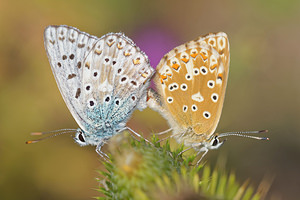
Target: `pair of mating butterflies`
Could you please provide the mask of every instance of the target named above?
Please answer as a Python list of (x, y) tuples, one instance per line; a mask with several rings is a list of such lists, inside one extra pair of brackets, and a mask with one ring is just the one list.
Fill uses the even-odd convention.
[[(229, 42), (226, 34), (222, 32), (201, 37), (177, 47), (164, 56), (157, 67), (154, 79), (157, 88), (157, 92), (149, 88), (150, 81), (154, 73), (147, 56), (137, 47), (133, 41), (121, 33), (110, 33), (99, 38), (80, 31), (76, 28), (65, 26), (48, 26), (44, 33), (44, 43), (53, 73), (60, 91), (67, 106), (80, 128), (76, 129), (66, 129), (58, 134), (69, 132), (76, 132), (75, 141), (80, 145), (97, 145), (96, 150), (101, 156), (106, 155), (100, 150), (104, 142), (113, 136), (127, 129), (140, 136), (125, 125), (135, 108), (141, 110), (148, 106), (162, 114), (168, 121), (173, 131), (173, 136), (177, 141), (193, 148), (205, 155), (209, 149), (216, 149), (224, 143), (217, 138), (230, 135), (240, 135), (236, 133), (227, 133), (219, 135), (214, 135), (221, 113), (224, 100), (229, 68)], [(244, 135), (242, 136), (262, 139), (267, 139)], [(39, 140), (34, 140), (27, 143), (32, 143)]]

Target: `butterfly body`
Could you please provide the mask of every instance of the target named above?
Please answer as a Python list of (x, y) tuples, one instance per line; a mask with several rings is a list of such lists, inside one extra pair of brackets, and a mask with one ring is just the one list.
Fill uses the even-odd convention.
[(229, 70), (229, 44), (227, 36), (224, 32), (213, 34), (209, 34), (186, 43), (174, 49), (164, 56), (157, 67), (157, 73), (154, 79), (157, 89), (158, 95), (155, 95), (155, 92), (149, 91), (148, 95), (154, 99), (147, 102), (150, 107), (159, 111), (168, 121), (173, 131), (173, 137), (180, 143), (193, 147), (199, 151), (206, 151), (217, 146), (213, 145), (214, 139), (214, 132), (218, 124), (222, 109), (224, 100), (228, 74)]
[(100, 149), (103, 142), (126, 128), (126, 123), (135, 109), (143, 110), (146, 106), (147, 90), (149, 86), (149, 81), (153, 74), (153, 70), (150, 66), (147, 56), (134, 44), (134, 42), (121, 33), (110, 33), (99, 38), (80, 31), (74, 27), (63, 26), (50, 26), (45, 29), (44, 38), (45, 46), (51, 67), (58, 86), (65, 102), (70, 111), (80, 128), (78, 129), (74, 140), (81, 145), (98, 145)]

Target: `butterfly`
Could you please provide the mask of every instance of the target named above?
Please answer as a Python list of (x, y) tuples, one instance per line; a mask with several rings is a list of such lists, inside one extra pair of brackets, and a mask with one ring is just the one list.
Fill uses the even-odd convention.
[(266, 132), (266, 130), (261, 131), (237, 132), (224, 133), (219, 135), (214, 133), (218, 124), (222, 110), (228, 77), (230, 57), (229, 42), (227, 35), (222, 32), (213, 34), (213, 33), (200, 37), (175, 48), (164, 56), (156, 68), (157, 72), (154, 79), (156, 85), (157, 91), (151, 90), (148, 91), (148, 106), (153, 109), (161, 113), (167, 120), (170, 126), (173, 131), (172, 135), (178, 142), (195, 149), (198, 153), (203, 152), (202, 156), (197, 164), (199, 163), (206, 153), (210, 150), (219, 148), (225, 141), (220, 142), (219, 138), (231, 135), (234, 135), (264, 140), (268, 138), (245, 135), (242, 134)]
[[(100, 156), (107, 155), (100, 150), (103, 144), (114, 135), (119, 133), (127, 129), (138, 135), (133, 130), (126, 126), (127, 121), (135, 109), (142, 110), (147, 107), (147, 89), (154, 71), (151, 67), (147, 56), (137, 47), (133, 41), (121, 33), (108, 33), (100, 38), (90, 35), (75, 28), (63, 25), (58, 26), (48, 26), (44, 32), (44, 44), (55, 79), (62, 96), (69, 110), (76, 121), (80, 128), (76, 129), (64, 129), (59, 134), (76, 131), (75, 142), (82, 146), (89, 145), (97, 145), (96, 150)], [(32, 143), (39, 140), (33, 140), (26, 143)]]

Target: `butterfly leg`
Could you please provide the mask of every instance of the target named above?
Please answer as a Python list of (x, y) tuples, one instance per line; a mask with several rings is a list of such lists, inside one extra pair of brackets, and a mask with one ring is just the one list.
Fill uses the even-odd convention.
[(102, 153), (101, 148), (104, 144), (103, 140), (102, 142), (98, 143), (97, 147), (96, 148), (96, 152), (107, 162), (109, 158), (109, 156), (103, 152)]
[(167, 133), (173, 130), (174, 129), (170, 128), (166, 130), (158, 133), (155, 133), (155, 135), (159, 136)]
[(180, 152), (178, 155), (179, 156), (187, 151), (188, 151), (194, 147), (190, 147)]
[[(198, 166), (205, 155), (206, 155), (208, 151), (207, 147), (199, 160), (198, 160), (196, 165)], [(197, 154), (197, 157), (199, 155), (201, 151), (200, 150)]]
[(168, 136), (159, 140), (158, 141), (159, 143), (166, 140), (170, 138), (172, 136)]
[[(119, 133), (123, 132), (124, 131), (129, 129), (126, 127), (124, 128), (123, 128), (117, 131)], [(131, 133), (130, 135), (131, 137), (137, 141), (139, 140), (137, 139), (136, 139)]]
[(147, 143), (152, 144), (150, 141), (145, 138), (144, 138), (139, 134), (130, 128), (129, 127), (125, 127), (123, 130), (127, 129), (128, 130), (135, 135), (140, 138), (145, 140)]

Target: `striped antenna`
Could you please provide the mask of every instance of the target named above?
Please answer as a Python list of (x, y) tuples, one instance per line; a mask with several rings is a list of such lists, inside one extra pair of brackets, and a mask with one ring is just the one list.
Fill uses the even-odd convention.
[(59, 130), (52, 131), (46, 132), (34, 132), (30, 134), (33, 135), (42, 135), (54, 133), (54, 134), (49, 136), (34, 140), (30, 140), (25, 142), (27, 144), (31, 144), (47, 139), (61, 135), (67, 133), (74, 133), (78, 130), (76, 129), (61, 129)]
[(269, 140), (269, 138), (267, 137), (260, 137), (248, 135), (249, 134), (268, 133), (267, 132), (269, 131), (267, 130), (263, 130), (259, 131), (247, 131), (243, 132), (243, 131), (234, 132), (220, 133), (222, 134), (218, 135), (219, 139), (220, 137), (235, 136), (250, 138), (260, 140)]

